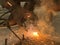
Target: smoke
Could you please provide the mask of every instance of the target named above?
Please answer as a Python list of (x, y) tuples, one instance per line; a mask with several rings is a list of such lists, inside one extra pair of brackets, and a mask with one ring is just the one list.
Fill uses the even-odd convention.
[[(54, 35), (55, 37), (55, 29), (52, 22), (53, 22), (53, 16), (57, 15), (56, 14), (55, 11), (50, 8), (53, 7), (53, 0), (41, 0), (41, 1), (40, 5), (37, 6), (36, 4), (33, 11), (34, 13), (38, 18), (38, 20), (35, 27), (31, 22), (31, 20), (27, 20), (26, 23), (26, 28), (28, 31), (29, 32), (22, 31), (26, 29), (21, 28), (23, 29), (20, 28), (20, 29), (15, 32), (19, 33), (17, 34), (20, 38), (22, 34), (22, 33), (27, 37), (31, 39), (33, 38), (31, 38), (32, 36), (32, 32), (38, 32), (40, 37), (39, 38), (39, 42), (38, 40), (39, 44), (38, 45), (42, 44), (43, 45), (54, 45), (54, 43), (52, 40)], [(33, 37), (35, 40), (34, 39), (33, 41), (37, 40)], [(32, 41), (33, 40), (30, 41), (31, 43)], [(37, 41), (36, 44), (37, 45)], [(38, 1), (37, 2), (38, 4)], [(45, 42), (44, 43), (44, 41), (45, 41)], [(23, 43), (24, 43), (24, 42), (23, 41)], [(32, 45), (33, 45), (33, 44), (32, 43)]]
[[(54, 32), (54, 27), (52, 25), (52, 18), (54, 14), (53, 13), (54, 11), (48, 8), (50, 7), (47, 5), (49, 5), (49, 1), (47, 0), (41, 0), (41, 6), (35, 6), (34, 12), (37, 16), (39, 20), (37, 23), (37, 24), (39, 28), (42, 33), (46, 33), (50, 34)], [(46, 5), (46, 3), (47, 3), (47, 4)]]

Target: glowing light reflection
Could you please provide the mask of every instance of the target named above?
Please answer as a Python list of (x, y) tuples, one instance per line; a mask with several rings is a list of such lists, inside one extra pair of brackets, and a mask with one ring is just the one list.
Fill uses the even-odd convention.
[(38, 32), (33, 32), (33, 36), (36, 37), (40, 36), (39, 35)]
[(10, 6), (11, 6), (13, 5), (9, 2), (6, 3)]

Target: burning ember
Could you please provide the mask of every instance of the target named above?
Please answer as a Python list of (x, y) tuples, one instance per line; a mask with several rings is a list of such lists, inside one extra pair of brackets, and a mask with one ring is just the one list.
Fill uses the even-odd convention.
[(33, 36), (36, 37), (40, 36), (39, 35), (38, 32), (33, 32)]

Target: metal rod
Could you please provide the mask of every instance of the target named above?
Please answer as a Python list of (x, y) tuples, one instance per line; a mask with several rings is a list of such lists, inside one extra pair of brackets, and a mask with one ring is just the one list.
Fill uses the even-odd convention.
[(6, 14), (12, 11), (8, 11), (6, 12), (0, 16), (0, 18), (4, 16)]
[(5, 45), (7, 45), (7, 37), (5, 40)]
[(13, 34), (20, 40), (21, 40), (19, 36), (18, 38), (18, 35), (13, 31), (12, 30), (7, 19), (0, 18), (0, 20), (4, 20), (6, 24), (6, 25)]
[(14, 31), (11, 31), (13, 30), (8, 27), (11, 32), (20, 40), (21, 40)]
[(13, 9), (10, 10), (1, 15), (0, 18), (4, 16), (6, 14), (13, 11)]
[(10, 27), (8, 22), (7, 21), (7, 26), (12, 33), (20, 40), (21, 40), (19, 36), (18, 38), (18, 35), (13, 31), (12, 31), (11, 27)]

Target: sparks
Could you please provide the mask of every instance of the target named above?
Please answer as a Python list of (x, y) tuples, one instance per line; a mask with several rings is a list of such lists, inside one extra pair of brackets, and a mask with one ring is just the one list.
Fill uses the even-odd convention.
[(33, 36), (38, 37), (39, 36), (38, 32), (33, 32)]

